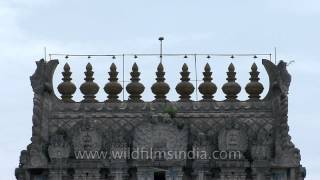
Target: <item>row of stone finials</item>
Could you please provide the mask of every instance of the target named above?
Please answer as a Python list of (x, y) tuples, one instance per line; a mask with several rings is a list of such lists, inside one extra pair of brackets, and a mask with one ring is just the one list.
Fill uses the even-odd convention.
[[(80, 91), (84, 94), (82, 102), (97, 102), (95, 94), (99, 91), (99, 86), (94, 82), (92, 66), (89, 62), (86, 67), (85, 78), (84, 77), (85, 82), (80, 86)], [(138, 67), (135, 62), (132, 67), (132, 72), (130, 72), (131, 78), (131, 82), (126, 86), (126, 90), (129, 94), (128, 102), (141, 102), (141, 95), (145, 89), (144, 85), (140, 81)], [(124, 89), (119, 82), (117, 76), (118, 74), (116, 65), (113, 62), (110, 67), (109, 78), (109, 82), (104, 86), (104, 90), (108, 95), (106, 102), (119, 102), (118, 95)], [(166, 96), (170, 89), (169, 85), (165, 81), (164, 75), (165, 75), (164, 69), (162, 63), (160, 63), (157, 68), (156, 77), (156, 82), (152, 85), (151, 89), (157, 102), (163, 102), (167, 101)], [(62, 72), (63, 78), (62, 77), (63, 82), (58, 85), (58, 90), (61, 95), (62, 100), (65, 102), (73, 102), (72, 97), (76, 90), (76, 86), (71, 81), (72, 81), (70, 67), (67, 62), (64, 67), (64, 71)], [(199, 91), (202, 95), (202, 101), (212, 101), (218, 87), (212, 82), (212, 73), (208, 62), (205, 66), (203, 74), (203, 82), (198, 86)], [(233, 64), (231, 63), (228, 68), (227, 77), (227, 82), (223, 85), (222, 89), (225, 94), (226, 100), (235, 101), (237, 100), (237, 94), (241, 91), (241, 87), (236, 81), (236, 72)], [(181, 73), (181, 82), (176, 85), (176, 91), (180, 96), (180, 101), (191, 101), (190, 96), (194, 91), (194, 85), (188, 81), (190, 81), (188, 67), (185, 63), (183, 65)], [(257, 67), (255, 63), (252, 64), (250, 75), (250, 82), (246, 85), (245, 89), (249, 96), (249, 100), (260, 100), (260, 95), (263, 91), (263, 86), (259, 81)]]

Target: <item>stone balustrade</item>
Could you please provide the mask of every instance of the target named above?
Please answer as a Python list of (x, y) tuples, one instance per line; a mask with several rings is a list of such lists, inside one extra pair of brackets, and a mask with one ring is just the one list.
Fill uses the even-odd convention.
[[(129, 95), (127, 102), (143, 102), (141, 94), (144, 92), (146, 87), (140, 82), (140, 74), (138, 66), (135, 62), (133, 65), (130, 74), (131, 75), (130, 82), (123, 88), (117, 77), (118, 74), (116, 65), (113, 62), (110, 67), (108, 82), (104, 86), (104, 90), (107, 95), (105, 102), (121, 102), (118, 95), (125, 89)], [(179, 102), (185, 102), (192, 101), (191, 96), (197, 87), (202, 96), (201, 101), (215, 101), (214, 96), (217, 91), (217, 86), (214, 82), (210, 65), (207, 63), (204, 68), (203, 75), (203, 81), (196, 87), (190, 82), (189, 71), (186, 62), (182, 67), (180, 74), (181, 75), (180, 82), (176, 85), (175, 90), (179, 95)], [(94, 74), (92, 65), (89, 62), (86, 67), (84, 82), (80, 86), (80, 90), (83, 95), (82, 103), (98, 102), (96, 95), (100, 89), (100, 87), (94, 80)], [(154, 102), (165, 102), (169, 101), (166, 96), (172, 88), (165, 82), (165, 73), (163, 64), (161, 62), (157, 68), (155, 83), (151, 86), (151, 90), (154, 95)], [(222, 90), (225, 95), (225, 101), (238, 101), (238, 95), (242, 89), (240, 85), (236, 81), (236, 73), (234, 65), (231, 63), (228, 68), (226, 82), (222, 87)], [(67, 62), (64, 67), (62, 82), (58, 86), (58, 90), (61, 95), (61, 100), (69, 103), (75, 101), (71, 98), (76, 91), (76, 86), (72, 81), (70, 67)], [(259, 81), (259, 72), (255, 63), (253, 63), (251, 69), (249, 82), (244, 88), (248, 95), (250, 101), (260, 101), (260, 96), (264, 89), (263, 85)]]

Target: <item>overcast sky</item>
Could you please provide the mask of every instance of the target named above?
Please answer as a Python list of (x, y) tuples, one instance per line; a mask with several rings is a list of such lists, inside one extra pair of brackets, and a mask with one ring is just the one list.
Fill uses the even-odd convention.
[[(44, 57), (43, 47), (47, 48), (47, 53), (95, 53), (99, 54), (116, 53), (157, 53), (159, 49), (158, 36), (165, 36), (164, 53), (273, 53), (273, 48), (278, 47), (278, 58), (287, 61), (295, 60), (288, 68), (292, 76), (292, 81), (289, 98), (289, 114), (290, 134), (296, 146), (301, 150), (302, 164), (307, 167), (307, 180), (313, 180), (320, 179), (319, 134), (319, 103), (320, 81), (319, 61), (320, 23), (320, 2), (316, 0), (242, 0), (206, 1), (172, 0), (150, 1), (146, 0), (126, 1), (119, 0), (113, 2), (109, 1), (51, 0), (0, 0), (0, 44), (1, 98), (0, 109), (2, 126), (0, 126), (0, 180), (14, 180), (14, 168), (18, 166), (20, 153), (30, 142), (32, 122), (32, 99), (33, 95), (29, 79), (36, 67), (34, 61)], [(250, 57), (243, 58), (237, 57), (232, 60), (227, 57), (218, 57), (210, 59), (210, 64), (214, 73), (214, 81), (219, 88), (217, 95), (217, 100), (223, 100), (221, 89), (226, 77), (225, 72), (229, 63), (233, 62), (238, 72), (237, 77), (243, 88), (248, 81), (250, 67), (254, 59)], [(195, 78), (194, 64), (192, 58), (177, 57), (164, 59), (164, 64), (167, 80), (171, 87), (169, 97), (173, 100), (177, 99), (174, 88), (179, 79), (179, 72), (183, 62), (187, 62), (191, 72), (191, 79)], [(150, 101), (153, 97), (150, 88), (154, 80), (154, 74), (158, 61), (156, 57), (140, 58), (136, 59), (142, 73), (141, 78), (146, 87), (143, 98)], [(96, 80), (102, 88), (107, 80), (107, 72), (111, 63), (115, 62), (122, 73), (121, 61), (108, 58), (91, 58), (95, 74)], [(70, 62), (74, 80), (78, 87), (82, 82), (84, 68), (89, 59), (83, 58), (70, 58)], [(255, 60), (261, 73), (261, 79), (265, 86), (265, 96), (268, 86), (267, 77), (260, 60)], [(62, 65), (66, 62), (62, 57), (54, 79), (55, 86), (60, 82)], [(199, 57), (198, 71), (198, 79), (202, 78), (201, 72), (207, 60), (203, 57)], [(130, 57), (126, 59), (125, 78), (128, 79), (129, 71), (134, 59)], [(102, 101), (107, 97), (101, 88), (97, 98)], [(81, 100), (81, 93), (77, 91), (74, 99)], [(246, 94), (243, 89), (239, 99), (246, 99)]]

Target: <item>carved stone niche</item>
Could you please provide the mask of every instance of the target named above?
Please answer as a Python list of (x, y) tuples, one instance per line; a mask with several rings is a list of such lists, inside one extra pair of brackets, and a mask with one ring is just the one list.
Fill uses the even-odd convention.
[(40, 148), (42, 147), (40, 146), (36, 148), (30, 150), (29, 156), (30, 166), (34, 168), (39, 168), (43, 167), (47, 165), (47, 159), (43, 152), (42, 152)]
[(230, 125), (220, 131), (218, 137), (218, 142), (219, 150), (222, 151), (237, 151), (244, 152), (247, 150), (248, 144), (248, 139), (247, 135), (243, 130), (243, 128), (239, 129), (241, 128), (236, 124), (231, 124), (233, 125)]
[(75, 128), (74, 129), (75, 131), (73, 135), (72, 142), (73, 140), (74, 151), (97, 151), (101, 150), (102, 146), (102, 139), (101, 135), (97, 129), (97, 128), (94, 127), (93, 123), (86, 120), (85, 121), (79, 122), (78, 126)]
[(251, 153), (251, 157), (255, 160), (260, 160), (258, 161), (265, 160), (269, 160), (271, 157), (271, 148), (272, 140), (271, 131), (269, 131), (269, 132), (263, 129), (257, 133), (257, 138), (255, 142), (251, 147), (250, 151)]
[(57, 159), (68, 158), (70, 154), (70, 146), (68, 142), (66, 140), (66, 136), (63, 134), (59, 133), (54, 135), (50, 138), (50, 143), (48, 149), (48, 153), (51, 160), (53, 159)]
[(200, 151), (209, 153), (212, 149), (214, 145), (211, 145), (209, 141), (208, 136), (206, 133), (200, 132), (194, 132), (192, 137), (193, 149), (197, 149), (197, 151)]
[(185, 128), (180, 129), (173, 123), (164, 119), (160, 118), (153, 118), (153, 121), (144, 122), (140, 125), (136, 127), (134, 131), (133, 142), (133, 148), (135, 149), (139, 148), (139, 149), (143, 148), (148, 151), (152, 149), (154, 151), (164, 151), (168, 150), (173, 151), (185, 151), (187, 147), (187, 132)]

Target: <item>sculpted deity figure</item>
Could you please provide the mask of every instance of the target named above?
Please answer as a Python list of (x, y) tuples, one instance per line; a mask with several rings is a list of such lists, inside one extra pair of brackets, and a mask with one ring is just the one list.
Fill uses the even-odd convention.
[(238, 130), (233, 129), (228, 131), (227, 132), (226, 137), (227, 149), (230, 150), (235, 150), (239, 149), (240, 141), (241, 140), (240, 137), (241, 137), (240, 135), (240, 131)]
[(102, 146), (101, 136), (100, 135), (91, 124), (87, 122), (83, 122), (80, 126), (79, 130), (77, 131), (75, 136), (73, 138), (73, 142), (75, 151), (93, 151), (100, 150), (100, 149)]
[(230, 127), (222, 129), (219, 133), (218, 142), (219, 140), (219, 149), (223, 151), (239, 151), (244, 152), (247, 148), (247, 146), (248, 142), (246, 133), (236, 126), (230, 126)]

